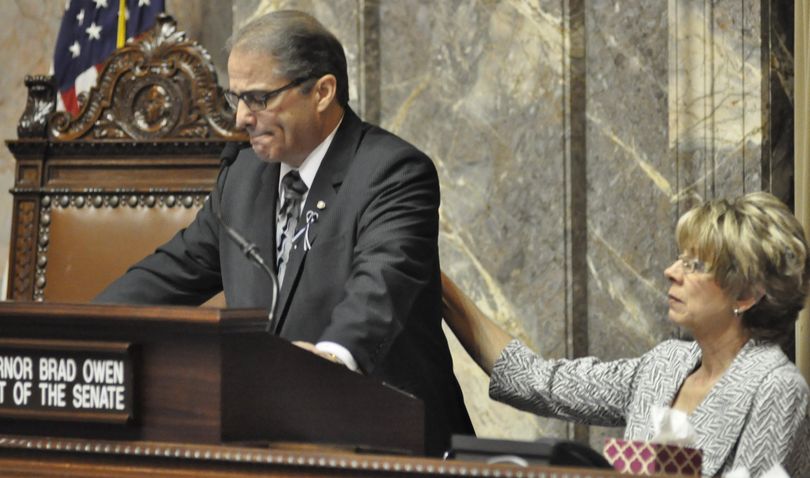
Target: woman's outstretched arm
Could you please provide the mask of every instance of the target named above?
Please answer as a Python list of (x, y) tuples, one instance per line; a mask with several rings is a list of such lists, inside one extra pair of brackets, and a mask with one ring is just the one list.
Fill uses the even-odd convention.
[(448, 276), (441, 274), (442, 287), (443, 317), (466, 350), (470, 355), (488, 375), (491, 374), (495, 362), (504, 348), (512, 339), (500, 326), (484, 315), (481, 311), (456, 285)]

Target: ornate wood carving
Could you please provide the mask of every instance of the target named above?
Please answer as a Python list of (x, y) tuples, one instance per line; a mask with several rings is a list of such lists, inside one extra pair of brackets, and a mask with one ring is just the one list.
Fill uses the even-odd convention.
[(13, 251), (12, 287), (8, 297), (15, 300), (31, 300), (33, 291), (32, 275), (34, 271), (34, 256), (36, 249), (36, 200), (17, 200), (16, 205), (16, 220), (14, 224)]
[[(514, 465), (414, 457), (365, 454), (327, 447), (284, 445), (269, 448), (220, 445), (199, 445), (153, 442), (137, 442), (0, 435), (0, 447), (4, 469), (12, 469), (31, 476), (142, 476), (147, 473), (157, 477), (253, 477), (257, 476), (276, 477), (302, 476), (311, 477), (437, 477), (568, 478), (620, 478), (628, 476), (609, 469), (538, 466), (521, 467)], [(5, 462), (23, 454), (41, 463), (35, 466), (19, 461)], [(681, 475), (667, 475), (676, 478)]]
[(25, 77), (25, 84), (28, 89), (28, 96), (25, 110), (18, 123), (18, 135), (20, 138), (27, 137), (45, 137), (47, 128), (48, 119), (55, 109), (56, 101), (55, 93), (56, 89), (52, 76), (45, 76), (41, 75), (33, 76), (29, 75)]
[[(221, 152), (226, 140), (199, 140), (190, 138), (186, 140), (166, 140), (144, 141), (127, 140), (113, 141), (75, 141), (35, 142), (24, 140), (7, 140), (7, 148), (18, 158), (41, 155), (46, 145), (49, 157), (117, 157), (121, 156), (130, 157), (152, 157), (156, 155), (167, 156), (205, 156), (216, 157)], [(249, 147), (249, 143), (238, 136), (234, 135), (245, 147)]]
[(80, 113), (75, 119), (65, 112), (56, 113), (50, 117), (48, 133), (50, 138), (59, 141), (108, 139), (146, 141), (160, 139), (207, 138), (242, 139), (244, 135), (233, 130), (234, 112), (225, 101), (208, 53), (198, 43), (186, 39), (185, 33), (177, 30), (175, 21), (169, 15), (160, 15), (154, 28), (115, 53), (103, 66), (95, 87), (86, 94), (79, 97)]

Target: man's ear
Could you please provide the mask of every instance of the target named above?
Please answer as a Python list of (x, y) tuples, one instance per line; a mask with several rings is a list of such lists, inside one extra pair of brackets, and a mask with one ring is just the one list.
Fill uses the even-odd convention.
[(335, 76), (331, 74), (327, 74), (320, 78), (317, 81), (313, 88), (315, 90), (318, 112), (323, 112), (335, 101), (337, 92), (337, 81)]

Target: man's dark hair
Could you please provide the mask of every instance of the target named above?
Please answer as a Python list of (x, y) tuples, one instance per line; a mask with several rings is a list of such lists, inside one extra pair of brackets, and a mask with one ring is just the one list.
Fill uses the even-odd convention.
[[(263, 15), (251, 21), (235, 33), (228, 42), (226, 46), (229, 53), (236, 49), (253, 52), (268, 54), (276, 60), (277, 64), (276, 74), (291, 81), (301, 78), (319, 78), (327, 74), (335, 75), (337, 82), (337, 100), (342, 107), (348, 107), (349, 97), (347, 63), (343, 47), (337, 38), (313, 17), (303, 12), (292, 10), (280, 10)], [(305, 88), (311, 88), (314, 82), (305, 83)]]

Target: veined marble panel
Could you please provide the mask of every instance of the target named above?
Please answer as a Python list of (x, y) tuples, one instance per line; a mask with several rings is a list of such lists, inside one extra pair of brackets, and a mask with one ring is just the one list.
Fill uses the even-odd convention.
[[(429, 1), (381, 2), (380, 27), (382, 125), (427, 151), (438, 167), (442, 185), (441, 238), (442, 266), (483, 308), (510, 331), (550, 356), (566, 355), (565, 248), (565, 152), (563, 56), (566, 46), (561, 4), (553, 1), (467, 1), (439, 2)], [(454, 356), (458, 375), (479, 436), (509, 436), (529, 439), (544, 435), (565, 435), (564, 425), (492, 405), (487, 396), (486, 382), (463, 352), (456, 348)]]
[(713, 99), (714, 151), (713, 157), (715, 170), (714, 185), (714, 194), (718, 196), (734, 196), (749, 191), (761, 189), (761, 148), (762, 144), (761, 95), (762, 78), (761, 73), (761, 33), (759, 13), (759, 2), (741, 2), (737, 0), (725, 0), (712, 3), (712, 22), (711, 37), (705, 39), (713, 45), (713, 86), (710, 93)]
[[(668, 336), (674, 329), (668, 324), (666, 294), (668, 284), (662, 273), (675, 255), (672, 226), (675, 215), (673, 200), (676, 193), (675, 169), (668, 157), (667, 138), (667, 3), (649, 2), (586, 2), (586, 60), (587, 169), (588, 203), (583, 214), (587, 214), (588, 308), (588, 354), (607, 360), (640, 355)], [(591, 427), (591, 445), (600, 450), (605, 437), (622, 436), (622, 429)]]
[(695, 201), (722, 196), (734, 196), (762, 188), (762, 121), (761, 26), (759, 1), (724, 0), (715, 2), (692, 2), (680, 0), (670, 0), (670, 116), (670, 143), (678, 170), (678, 187), (686, 201), (678, 211), (683, 212)]
[(588, 261), (591, 277), (588, 288), (589, 302), (590, 353), (608, 359), (642, 353), (665, 337), (666, 283), (662, 273), (673, 257), (672, 223), (674, 214), (672, 203), (675, 192), (674, 169), (667, 156), (667, 7), (661, 2), (592, 2), (586, 10), (587, 56), (587, 171), (589, 192), (587, 209), (588, 225)]

